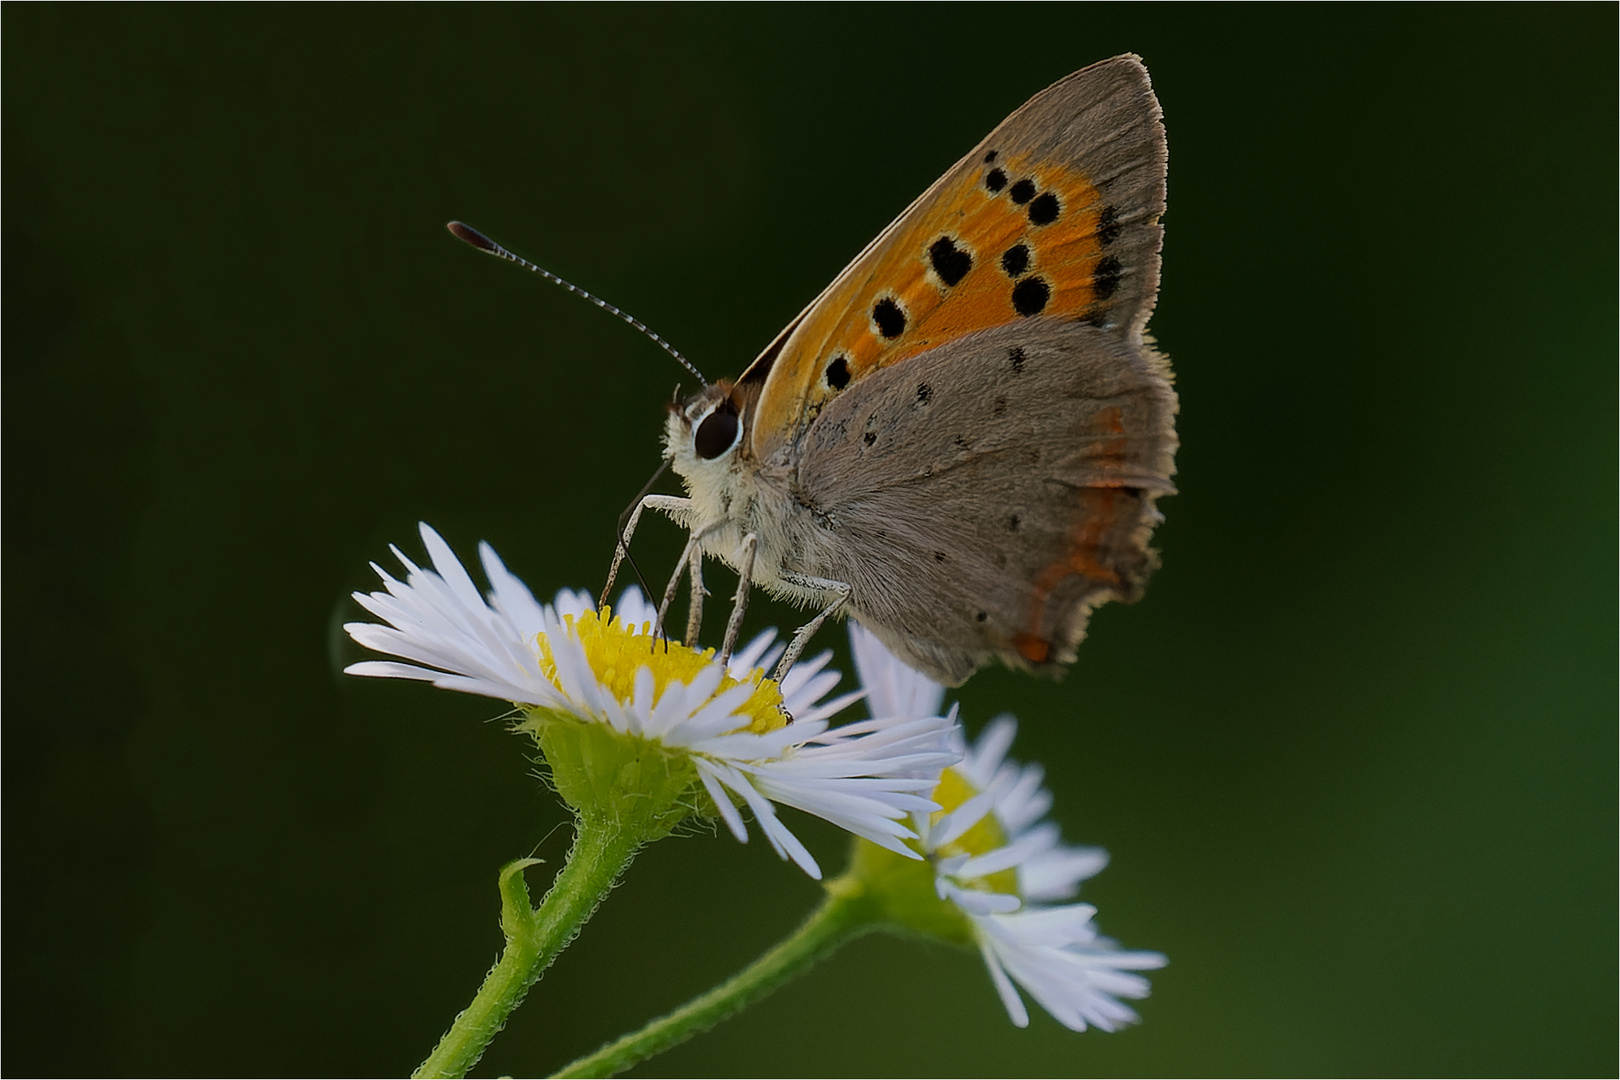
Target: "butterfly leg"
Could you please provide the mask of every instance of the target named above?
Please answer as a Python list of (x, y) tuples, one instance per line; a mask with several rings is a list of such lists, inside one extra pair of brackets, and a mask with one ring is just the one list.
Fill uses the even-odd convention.
[(835, 593), (835, 599), (796, 632), (772, 676), (773, 680), (780, 683), (799, 658), (810, 639), (828, 617), (837, 612), (848, 600), (852, 591), (851, 586), (847, 583), (795, 573), (785, 570), (779, 571), (779, 577), (786, 583), (803, 588)]
[(642, 511), (649, 508), (665, 513), (678, 520), (681, 514), (692, 506), (690, 500), (681, 497), (658, 494), (652, 494), (644, 497), (632, 510), (619, 536), (608, 576), (599, 598), (598, 607), (605, 605), (610, 591), (623, 562), (628, 555), (628, 546), (639, 522)]
[(739, 572), (739, 582), (719, 658), (720, 663), (725, 666), (730, 660), (746, 609), (752, 582), (753, 569), (759, 540), (757, 534), (750, 532), (742, 539)]
[[(691, 597), (699, 620), (701, 616), (701, 599), (703, 588), (701, 579), (702, 541), (704, 537), (725, 525), (724, 521), (712, 523), (703, 529), (692, 532), (682, 553), (675, 572), (667, 586), (659, 606), (653, 635), (655, 639), (662, 639), (665, 620), (675, 595), (682, 574), (690, 569), (693, 575)], [(694, 616), (689, 612), (688, 625), (689, 636), (687, 644), (695, 648)], [(671, 500), (683, 504), (682, 509), (688, 500)], [(655, 510), (664, 508), (656, 505)]]
[(688, 647), (697, 648), (703, 613), (704, 598), (707, 594), (702, 580), (702, 551), (694, 548), (688, 566), (690, 589), (688, 618), (685, 643)]
[(676, 569), (667, 586), (657, 610), (657, 615), (653, 630), (653, 640), (662, 640), (664, 635), (664, 623), (684, 572), (692, 565), (694, 558), (701, 558), (700, 533), (693, 532), (690, 536), (679, 560)]

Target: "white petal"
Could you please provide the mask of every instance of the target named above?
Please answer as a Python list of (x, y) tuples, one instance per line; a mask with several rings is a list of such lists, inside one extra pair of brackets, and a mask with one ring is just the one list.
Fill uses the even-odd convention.
[(442, 676), (443, 672), (407, 664), (385, 661), (361, 661), (345, 667), (343, 673), (358, 676), (403, 678), (430, 682)]
[(624, 589), (614, 610), (615, 616), (623, 617), (627, 625), (633, 628), (635, 632), (650, 634), (652, 626), (656, 621), (657, 613), (656, 607), (650, 603), (640, 589), (633, 585)]
[(448, 586), (463, 609), (470, 613), (484, 607), (484, 598), (449, 546), (438, 533), (424, 522), (419, 524), (419, 531), (435, 570)]
[(479, 544), (480, 561), (491, 586), (490, 602), (494, 609), (506, 618), (524, 641), (531, 640), (544, 629), (543, 609), (526, 585), (508, 570), (492, 547), (486, 541)]
[(1023, 905), (1016, 895), (980, 890), (961, 889), (942, 876), (940, 883), (942, 898), (949, 900), (972, 916), (983, 916), (1016, 912)]
[(688, 722), (719, 685), (725, 674), (716, 663), (703, 668), (688, 684), (673, 683), (667, 685), (647, 726), (649, 737), (663, 739)]
[(1013, 770), (1016, 780), (998, 802), (997, 816), (1005, 829), (1011, 833), (1020, 832), (1043, 817), (1051, 809), (1052, 797), (1041, 785), (1044, 778), (1044, 769), (1038, 765), (1032, 764)]
[(806, 695), (797, 695), (793, 698), (784, 698), (784, 706), (797, 722), (825, 720), (865, 697), (865, 691), (853, 691), (819, 704), (807, 706), (797, 699)]
[[(737, 711), (755, 691), (750, 684), (739, 684), (722, 691), (706, 701), (682, 721), (665, 732), (663, 739), (667, 744), (688, 746), (700, 740), (711, 738), (744, 725), (748, 722), (748, 718), (737, 715)], [(720, 670), (717, 665), (708, 669), (718, 675)], [(699, 674), (694, 684), (704, 676)]]
[(1057, 841), (1058, 833), (1055, 825), (1046, 829), (1032, 830), (1010, 843), (969, 860), (960, 871), (960, 876), (970, 879), (983, 877), (1022, 865), (1039, 853), (1050, 848)]
[(755, 668), (763, 668), (766, 654), (777, 636), (777, 632), (773, 627), (762, 632), (739, 650), (734, 653), (728, 665), (728, 670), (733, 677), (741, 680), (747, 678)]
[(631, 712), (634, 726), (630, 733), (640, 736), (646, 736), (646, 726), (643, 719), (652, 715), (655, 702), (656, 678), (650, 667), (643, 666), (636, 671), (633, 682)]
[(994, 952), (987, 941), (981, 941), (981, 954), (991, 975), (993, 983), (1014, 1025), (1020, 1028), (1027, 1028), (1029, 1024), (1028, 1012), (1021, 999)]
[(930, 838), (930, 844), (933, 849), (943, 848), (958, 839), (993, 810), (996, 793), (992, 790), (978, 793), (950, 812), (936, 824)]
[(558, 591), (553, 600), (552, 608), (557, 621), (561, 622), (568, 617), (577, 619), (585, 613), (595, 610), (595, 603), (590, 594), (583, 591), (564, 588)]
[(743, 820), (720, 783), (715, 766), (698, 757), (694, 762), (700, 777), (723, 820), (736, 839), (740, 842), (746, 843), (748, 838)]
[(1016, 735), (1017, 721), (1009, 714), (1001, 714), (988, 724), (968, 754), (963, 766), (963, 773), (980, 789), (988, 787), (1001, 766), (1002, 762)]
[(566, 696), (576, 704), (582, 716), (599, 717), (602, 713), (603, 691), (580, 643), (562, 622), (548, 617), (546, 635), (559, 687)]
[(1019, 867), (1020, 890), (1026, 897), (1036, 900), (1063, 900), (1072, 896), (1081, 882), (1093, 876), (1105, 868), (1109, 860), (1108, 851), (1097, 847), (1061, 848), (1036, 856)]
[(756, 821), (779, 854), (792, 860), (814, 879), (820, 880), (821, 872), (817, 863), (797, 837), (780, 822), (773, 807), (744, 775), (735, 770), (721, 767), (716, 769), (717, 778), (743, 798), (755, 815)]
[(852, 619), (849, 624), (852, 650), (861, 684), (868, 692), (872, 715), (876, 717), (900, 717), (913, 718), (938, 714), (944, 697), (944, 688), (896, 659), (874, 635)]

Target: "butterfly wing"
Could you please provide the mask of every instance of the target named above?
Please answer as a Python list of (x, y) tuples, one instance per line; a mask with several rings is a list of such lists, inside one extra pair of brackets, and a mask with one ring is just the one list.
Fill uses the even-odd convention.
[(745, 372), (740, 383), (764, 383), (748, 426), (752, 455), (759, 462), (779, 461), (796, 446), (827, 402), (874, 372), (980, 330), (1042, 318), (1112, 328), (1139, 342), (1156, 296), (1165, 182), (1165, 144), (1158, 106), (1145, 68), (1135, 56), (1122, 56), (1090, 66), (1053, 85), (1017, 110), (878, 236)]
[(742, 384), (763, 379), (749, 432), (757, 461), (792, 474), (793, 496), (817, 521), (816, 539), (802, 552), (803, 570), (851, 584), (850, 610), (902, 659), (952, 684), (994, 657), (1021, 667), (1049, 667), (1071, 661), (1091, 609), (1109, 599), (1135, 600), (1156, 560), (1148, 545), (1159, 495), (1172, 491), (1175, 399), (1167, 364), (1142, 333), (1156, 297), (1165, 176), (1165, 139), (1147, 73), (1136, 57), (1119, 57), (1080, 71), (1038, 95), (1001, 125), (886, 230), (743, 376)]
[(1175, 398), (1157, 360), (1108, 331), (1050, 321), (980, 331), (877, 372), (828, 404), (808, 432), (794, 496), (816, 516), (824, 541), (808, 553), (821, 574), (850, 583), (852, 613), (910, 665), (955, 685), (993, 657), (1017, 667), (1046, 667), (1071, 661), (1091, 609), (1110, 599), (1135, 600), (1155, 562), (1147, 542), (1160, 517), (1154, 503), (1172, 488)]

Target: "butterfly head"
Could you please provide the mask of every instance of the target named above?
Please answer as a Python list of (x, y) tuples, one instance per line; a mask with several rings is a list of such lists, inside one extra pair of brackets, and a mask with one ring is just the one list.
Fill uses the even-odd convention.
[(747, 402), (737, 386), (728, 380), (720, 380), (681, 401), (671, 403), (665, 431), (665, 456), (695, 495), (728, 486), (724, 481), (737, 468), (746, 443)]

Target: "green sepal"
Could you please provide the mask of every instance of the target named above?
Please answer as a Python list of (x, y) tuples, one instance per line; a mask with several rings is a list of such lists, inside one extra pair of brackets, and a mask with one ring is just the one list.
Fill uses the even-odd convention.
[(837, 893), (858, 891), (875, 918), (889, 926), (959, 945), (971, 945), (975, 941), (971, 924), (959, 907), (937, 895), (934, 865), (928, 860), (909, 859), (858, 837), (853, 843), (850, 867), (841, 877), (827, 883), (827, 891)]
[(698, 807), (701, 784), (689, 755), (672, 752), (656, 742), (617, 732), (604, 723), (582, 722), (569, 714), (534, 708), (516, 728), (534, 736), (549, 766), (553, 783), (559, 795), (577, 814), (633, 832), (644, 843), (663, 838)]

